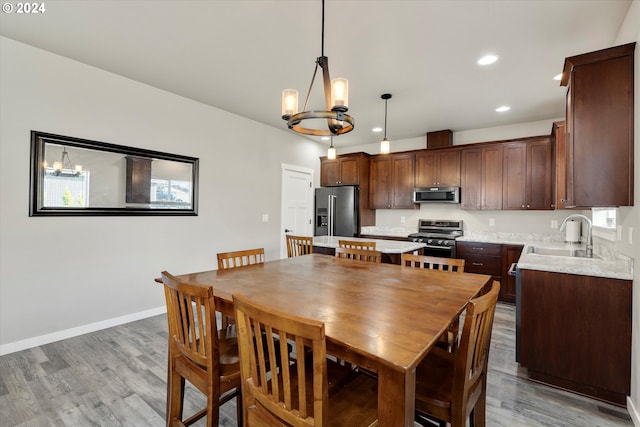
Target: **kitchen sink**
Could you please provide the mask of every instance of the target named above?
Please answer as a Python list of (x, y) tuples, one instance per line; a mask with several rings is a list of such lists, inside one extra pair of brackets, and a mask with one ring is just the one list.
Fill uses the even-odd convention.
[[(573, 257), (588, 258), (584, 249), (564, 248), (548, 248), (542, 247), (530, 246), (528, 252), (533, 254), (553, 256)], [(593, 258), (601, 259), (598, 255), (593, 254)]]

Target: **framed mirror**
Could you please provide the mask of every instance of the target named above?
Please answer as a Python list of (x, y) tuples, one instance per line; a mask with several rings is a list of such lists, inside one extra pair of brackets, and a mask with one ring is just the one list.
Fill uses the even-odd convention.
[(197, 215), (198, 189), (198, 158), (160, 152), (40, 132), (31, 131), (30, 203), (29, 216), (136, 215)]

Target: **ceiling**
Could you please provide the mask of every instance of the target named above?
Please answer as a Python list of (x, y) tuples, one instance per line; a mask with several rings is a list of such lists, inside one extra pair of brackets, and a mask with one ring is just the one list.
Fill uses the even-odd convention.
[[(429, 131), (445, 129), (459, 131), (564, 117), (564, 89), (552, 78), (561, 72), (566, 57), (612, 46), (632, 0), (326, 0), (324, 53), (329, 59), (331, 77), (348, 77), (350, 88), (349, 112), (355, 119), (355, 130), (333, 140), (336, 147), (373, 143), (383, 138), (370, 129), (384, 124), (384, 102), (379, 95), (389, 92), (387, 136), (391, 141), (422, 136)], [(0, 34), (8, 37), (280, 129), (286, 129), (280, 106), (282, 88), (296, 88), (303, 103), (312, 76), (316, 58), (321, 54), (321, 0), (95, 0), (89, 1), (57, 0), (45, 2), (46, 12), (38, 14), (1, 13)], [(316, 80), (310, 102), (312, 109), (323, 109), (320, 76)], [(496, 63), (481, 68), (475, 62), (488, 52), (500, 57)], [(511, 111), (497, 114), (496, 107), (509, 104)]]

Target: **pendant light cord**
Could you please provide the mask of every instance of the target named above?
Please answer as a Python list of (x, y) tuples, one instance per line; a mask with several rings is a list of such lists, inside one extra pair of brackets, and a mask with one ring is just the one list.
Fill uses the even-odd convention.
[[(309, 86), (303, 107), (302, 111), (307, 111), (308, 102), (310, 98), (311, 91), (315, 80), (318, 68), (320, 64), (320, 60), (319, 57), (316, 61), (314, 72)], [(322, 0), (322, 17), (321, 24), (322, 22), (321, 35), (321, 57), (324, 57), (324, 27), (325, 15), (324, 0)]]

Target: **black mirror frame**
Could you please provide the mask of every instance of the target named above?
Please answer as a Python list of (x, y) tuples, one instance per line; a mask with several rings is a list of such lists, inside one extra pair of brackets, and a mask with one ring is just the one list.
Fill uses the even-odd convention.
[[(198, 158), (155, 151), (77, 138), (41, 132), (31, 130), (30, 178), (30, 193), (29, 216), (164, 216), (197, 216), (198, 198), (198, 170), (199, 162)], [(134, 207), (102, 207), (96, 208), (88, 207), (84, 208), (70, 207), (39, 207), (39, 200), (42, 190), (42, 165), (44, 161), (44, 144), (48, 142), (80, 148), (117, 153), (125, 155), (180, 162), (190, 164), (192, 168), (192, 182), (193, 194), (191, 208), (187, 209), (152, 208)]]

